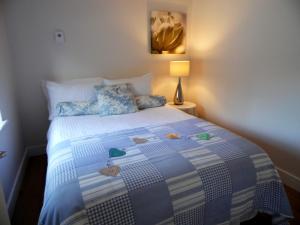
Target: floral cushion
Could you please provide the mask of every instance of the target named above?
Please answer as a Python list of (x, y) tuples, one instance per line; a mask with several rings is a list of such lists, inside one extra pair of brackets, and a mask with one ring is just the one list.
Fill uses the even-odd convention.
[(133, 96), (131, 86), (128, 84), (117, 84), (115, 85), (103, 86), (105, 85), (98, 86), (94, 86), (97, 91), (97, 97), (98, 101), (99, 113), (100, 116), (117, 115), (122, 114), (133, 113), (138, 111), (138, 108), (135, 101), (134, 94)]
[(148, 96), (136, 96), (136, 103), (138, 107), (138, 109), (142, 110), (143, 109), (157, 107), (162, 106), (166, 104), (166, 98), (163, 96), (151, 96), (146, 95)]
[(97, 102), (97, 101), (92, 102), (86, 101), (76, 101), (74, 102), (61, 102), (56, 105), (56, 116), (62, 117), (67, 116), (71, 116), (90, 115), (94, 115), (99, 113), (99, 108)]

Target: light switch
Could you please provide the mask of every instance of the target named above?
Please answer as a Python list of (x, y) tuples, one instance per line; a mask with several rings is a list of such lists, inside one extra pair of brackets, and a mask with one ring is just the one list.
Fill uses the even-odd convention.
[(56, 30), (54, 34), (55, 41), (57, 44), (61, 44), (65, 43), (65, 36), (63, 31), (61, 30)]

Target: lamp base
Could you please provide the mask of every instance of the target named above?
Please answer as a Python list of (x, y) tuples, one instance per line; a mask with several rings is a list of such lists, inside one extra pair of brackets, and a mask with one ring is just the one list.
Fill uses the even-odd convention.
[(178, 84), (175, 92), (174, 99), (174, 101), (173, 99), (175, 105), (182, 105), (184, 104), (184, 100), (182, 88), (181, 83), (181, 77), (179, 77), (178, 82)]

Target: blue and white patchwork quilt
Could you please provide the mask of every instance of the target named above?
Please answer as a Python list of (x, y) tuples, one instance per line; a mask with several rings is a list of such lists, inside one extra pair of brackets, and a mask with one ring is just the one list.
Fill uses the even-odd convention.
[[(73, 139), (61, 142), (48, 150), (48, 166), (44, 202), (40, 217), (39, 224), (47, 225), (51, 224), (76, 225), (84, 224), (115, 225), (135, 224), (140, 225), (166, 224), (209, 225), (220, 224), (224, 225), (235, 224), (251, 219), (260, 211), (272, 215), (274, 224), (287, 224), (288, 219), (292, 217), (290, 206), (277, 171), (266, 153), (254, 144), (224, 129), (200, 119), (189, 119), (183, 121), (155, 126), (138, 128), (105, 134)], [(104, 176), (99, 171), (107, 166), (109, 148), (117, 148), (125, 151), (127, 155), (111, 159), (111, 163), (121, 168), (119, 175), (115, 177)], [(174, 132), (179, 135), (180, 139), (169, 139), (166, 135)], [(198, 137), (202, 133), (208, 133), (211, 138), (207, 140)], [(135, 138), (146, 139), (147, 141), (136, 145)]]

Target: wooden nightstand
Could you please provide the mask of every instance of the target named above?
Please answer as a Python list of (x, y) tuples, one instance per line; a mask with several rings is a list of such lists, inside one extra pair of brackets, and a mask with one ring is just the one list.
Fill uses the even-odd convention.
[(189, 114), (196, 116), (196, 104), (192, 102), (185, 101), (183, 105), (176, 105), (172, 102), (169, 102), (166, 104), (172, 107), (176, 108)]

